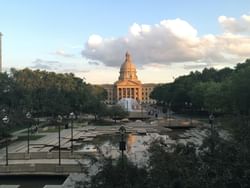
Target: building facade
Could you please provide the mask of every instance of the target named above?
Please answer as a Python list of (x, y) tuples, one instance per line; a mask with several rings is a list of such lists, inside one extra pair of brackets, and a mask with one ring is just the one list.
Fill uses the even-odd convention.
[(131, 98), (137, 100), (139, 103), (144, 104), (152, 104), (156, 103), (156, 101), (150, 98), (150, 93), (153, 91), (154, 87), (158, 84), (142, 84), (140, 80), (138, 79), (137, 74), (136, 68), (132, 61), (132, 59), (129, 53), (127, 52), (125, 56), (125, 60), (123, 64), (121, 65), (120, 70), (120, 75), (118, 81), (117, 81), (113, 84), (107, 84), (101, 85), (107, 92), (107, 99), (105, 102), (108, 104), (114, 104), (118, 101), (124, 98)]

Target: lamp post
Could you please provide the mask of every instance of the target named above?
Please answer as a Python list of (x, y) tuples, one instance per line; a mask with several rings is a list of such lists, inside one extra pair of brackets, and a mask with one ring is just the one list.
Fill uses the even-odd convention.
[(211, 128), (211, 153), (213, 156), (214, 152), (215, 145), (214, 140), (214, 116), (212, 112), (209, 116), (209, 121)]
[(124, 126), (121, 126), (119, 129), (119, 131), (121, 136), (121, 140), (119, 144), (119, 149), (122, 153), (121, 157), (122, 156), (121, 160), (122, 158), (122, 170), (123, 182), (122, 186), (123, 185), (122, 187), (124, 187), (125, 183), (124, 167), (124, 150), (126, 150), (126, 142), (124, 140), (124, 136), (126, 132), (126, 130)]
[(126, 132), (126, 130), (124, 126), (121, 126), (119, 129), (120, 134), (121, 136), (121, 140), (119, 145), (119, 149), (122, 153), (122, 165), (124, 162), (124, 150), (126, 150), (126, 142), (124, 140), (124, 136)]
[(74, 113), (72, 111), (69, 115), (69, 119), (71, 120), (71, 154), (73, 154), (73, 121), (75, 118), (76, 117)]
[(60, 125), (61, 127), (62, 119), (63, 119), (61, 115), (59, 115), (57, 116), (58, 130), (58, 152), (59, 150), (58, 154), (59, 158), (58, 157), (59, 161), (59, 165), (61, 165), (61, 135), (60, 134), (61, 130)]
[(171, 119), (170, 121), (171, 117), (171, 102), (167, 103), (166, 102), (167, 108), (167, 116), (169, 127), (171, 124)]
[(128, 99), (126, 99), (126, 102), (127, 112), (129, 112), (129, 106), (128, 108), (129, 104)]
[[(8, 135), (5, 135), (5, 139), (6, 149), (6, 166), (8, 166)], [(9, 123), (9, 119), (7, 115), (5, 115), (2, 120), (4, 124), (4, 126), (5, 124), (7, 129), (7, 124)]]
[(185, 106), (186, 106), (188, 110), (189, 108), (190, 114), (190, 125), (192, 125), (192, 103), (190, 102), (185, 102)]
[(211, 129), (211, 133), (213, 133), (214, 129), (214, 123), (213, 125), (214, 120), (214, 116), (212, 112), (209, 116), (209, 122)]
[(141, 100), (141, 117), (143, 120), (143, 102)]
[(29, 151), (30, 145), (30, 125), (31, 125), (30, 121), (32, 116), (30, 112), (27, 112), (26, 117), (28, 120), (28, 125), (27, 136), (28, 134), (27, 141), (27, 152), (29, 155), (30, 149)]

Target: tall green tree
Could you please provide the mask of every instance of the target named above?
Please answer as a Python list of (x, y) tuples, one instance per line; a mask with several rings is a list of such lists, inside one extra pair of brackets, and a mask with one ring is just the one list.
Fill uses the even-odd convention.
[(128, 115), (129, 115), (127, 111), (123, 109), (120, 105), (115, 105), (111, 106), (108, 110), (108, 114), (111, 118), (115, 120), (115, 124), (118, 119), (122, 119), (126, 117), (128, 117)]
[(82, 187), (96, 188), (143, 188), (147, 187), (147, 172), (144, 168), (139, 168), (131, 162), (125, 157), (123, 160), (120, 158), (116, 161), (112, 161), (111, 159), (107, 159), (103, 161), (103, 166), (99, 172), (96, 175), (92, 177), (90, 182), (89, 184), (85, 182), (78, 183), (78, 185), (74, 187), (77, 188), (84, 188)]
[[(249, 66), (242, 68), (238, 68), (232, 77), (231, 90), (232, 92), (231, 99), (236, 110), (241, 114), (245, 115), (249, 115), (250, 113), (250, 63)], [(240, 67), (242, 66), (237, 66)]]

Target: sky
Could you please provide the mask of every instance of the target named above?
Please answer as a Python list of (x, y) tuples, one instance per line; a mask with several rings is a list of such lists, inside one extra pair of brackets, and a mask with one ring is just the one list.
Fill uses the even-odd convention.
[(120, 66), (123, 62), (127, 51), (131, 54), (133, 62), (136, 66), (139, 79), (144, 83), (166, 83), (181, 75), (187, 74), (191, 71), (200, 71), (206, 67), (214, 67), (218, 69), (225, 67), (232, 67), (250, 57), (250, 0), (239, 0), (235, 1), (221, 0), (200, 1), (196, 0), (128, 0), (124, 1), (106, 0), (35, 0), (0, 0), (0, 31), (3, 35), (2, 40), (3, 70), (7, 71), (13, 67), (17, 69), (29, 68), (66, 73), (72, 72), (77, 76), (83, 78), (89, 83), (96, 84), (113, 83), (118, 79)]

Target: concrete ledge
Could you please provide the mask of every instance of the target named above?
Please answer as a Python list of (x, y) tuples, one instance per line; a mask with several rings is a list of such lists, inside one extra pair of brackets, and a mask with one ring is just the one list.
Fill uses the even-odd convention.
[(48, 154), (47, 152), (47, 157), (48, 159), (52, 159), (53, 157), (53, 153), (49, 152)]
[[(52, 151), (54, 152), (32, 152), (28, 154), (29, 153), (9, 153), (9, 160), (21, 160), (38, 159), (57, 159), (59, 154), (58, 153), (57, 151)], [(70, 151), (62, 151), (61, 154), (61, 158), (64, 159), (80, 159), (84, 158), (84, 153), (82, 152), (74, 152), (72, 155)]]
[(10, 160), (14, 160), (21, 159), (25, 159), (25, 153), (9, 153), (9, 157), (8, 155), (9, 159)]
[(4, 166), (0, 166), (0, 172), (3, 172), (8, 173), (10, 170), (9, 171), (10, 167), (8, 166), (2, 165)]
[(30, 159), (31, 156), (30, 153), (25, 153), (24, 156), (25, 159)]
[(21, 186), (19, 185), (0, 185), (0, 188), (19, 188)]
[(58, 172), (63, 172), (64, 167), (60, 165), (59, 167), (59, 165), (55, 167), (55, 171)]
[(29, 173), (36, 174), (60, 174), (79, 173), (83, 171), (84, 166), (77, 164), (64, 164), (60, 165), (56, 164), (49, 164), (45, 163), (47, 164), (10, 164), (9, 166), (1, 165), (0, 166), (0, 174), (31, 174)]

